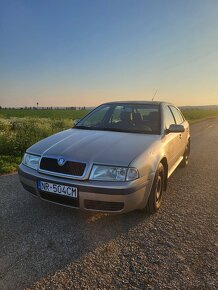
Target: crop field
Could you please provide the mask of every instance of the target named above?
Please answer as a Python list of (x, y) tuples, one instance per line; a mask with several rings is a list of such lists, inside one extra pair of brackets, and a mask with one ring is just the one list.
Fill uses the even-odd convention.
[[(10, 173), (17, 170), (17, 166), (21, 161), (22, 156), (28, 147), (40, 140), (55, 133), (72, 127), (72, 120), (79, 119), (86, 115), (90, 111), (86, 110), (45, 110), (37, 109), (39, 110), (23, 109), (1, 109), (0, 112), (0, 174)], [(191, 122), (209, 117), (218, 116), (218, 110), (194, 109), (187, 109), (182, 111), (186, 118)]]
[(218, 116), (218, 110), (214, 109), (186, 109), (182, 111), (186, 119), (191, 123), (194, 121), (195, 121), (211, 117)]
[(0, 112), (0, 118), (9, 118), (13, 117), (22, 118), (26, 117), (35, 118), (39, 118), (60, 119), (79, 119), (81, 118), (89, 112), (89, 110), (78, 110), (66, 109), (68, 110), (62, 109), (54, 110), (48, 109), (1, 109)]

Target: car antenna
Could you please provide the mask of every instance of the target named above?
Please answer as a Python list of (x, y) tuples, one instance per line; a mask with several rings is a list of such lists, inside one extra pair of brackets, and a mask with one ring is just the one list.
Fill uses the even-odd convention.
[(158, 90), (157, 88), (152, 98), (152, 102), (153, 101), (158, 91)]

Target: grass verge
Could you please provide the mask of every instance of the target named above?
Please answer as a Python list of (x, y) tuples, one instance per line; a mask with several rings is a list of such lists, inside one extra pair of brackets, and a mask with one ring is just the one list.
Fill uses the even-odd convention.
[(0, 174), (3, 174), (12, 173), (17, 171), (18, 164), (22, 163), (21, 162), (21, 157), (19, 157), (0, 155)]

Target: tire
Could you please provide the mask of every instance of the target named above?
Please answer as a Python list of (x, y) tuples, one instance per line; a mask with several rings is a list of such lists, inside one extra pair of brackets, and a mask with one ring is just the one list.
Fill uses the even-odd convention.
[(162, 195), (164, 188), (164, 168), (162, 164), (163, 163), (160, 163), (156, 172), (149, 197), (146, 207), (146, 211), (149, 213), (154, 213), (160, 208), (162, 199)]
[(187, 145), (185, 149), (185, 151), (183, 155), (183, 159), (180, 164), (180, 168), (181, 167), (183, 168), (187, 166), (189, 162), (190, 148), (190, 140), (189, 140)]

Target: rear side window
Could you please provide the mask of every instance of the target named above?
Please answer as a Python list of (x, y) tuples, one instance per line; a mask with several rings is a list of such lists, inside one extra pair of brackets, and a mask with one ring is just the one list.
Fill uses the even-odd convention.
[(172, 124), (175, 124), (176, 123), (172, 113), (169, 107), (167, 105), (164, 110), (165, 114), (165, 128), (168, 129), (170, 128), (168, 127)]
[(175, 118), (176, 122), (176, 124), (180, 124), (183, 123), (184, 120), (183, 119), (180, 113), (175, 107), (171, 106), (170, 107), (170, 108)]

